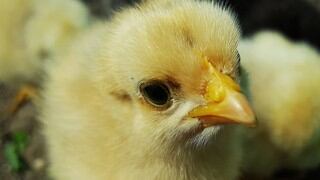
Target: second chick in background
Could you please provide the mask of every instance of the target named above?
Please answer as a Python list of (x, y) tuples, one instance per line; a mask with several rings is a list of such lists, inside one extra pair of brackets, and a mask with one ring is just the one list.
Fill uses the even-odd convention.
[(289, 40), (282, 35), (276, 32), (264, 31), (257, 34), (251, 38), (241, 41), (239, 48), (240, 53), (242, 57), (242, 63), (249, 76), (249, 83), (248, 85), (252, 101), (257, 117), (259, 124), (254, 131), (246, 132), (247, 138), (245, 144), (245, 172), (259, 176), (269, 177), (274, 173), (282, 168), (299, 170), (302, 169), (315, 168), (320, 162), (320, 56), (317, 50), (305, 43), (296, 43)]
[(43, 61), (50, 58), (55, 54), (64, 49), (77, 33), (86, 27), (89, 23), (89, 13), (85, 6), (80, 3), (82, 2), (75, 0), (1, 0), (0, 13), (0, 83), (11, 83), (27, 81), (35, 81), (39, 78), (37, 76), (42, 69)]

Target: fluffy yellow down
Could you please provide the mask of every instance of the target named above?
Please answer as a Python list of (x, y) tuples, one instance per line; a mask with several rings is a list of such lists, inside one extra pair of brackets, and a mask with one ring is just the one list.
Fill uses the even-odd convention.
[[(56, 64), (48, 68), (49, 75), (45, 86), (41, 120), (44, 124), (44, 132), (47, 137), (50, 162), (50, 172), (54, 178), (62, 180), (75, 179), (79, 180), (132, 179), (149, 179), (232, 180), (238, 176), (241, 150), (236, 126), (213, 126), (197, 133), (200, 121), (194, 120), (183, 120), (191, 109), (198, 105), (201, 94), (201, 83), (206, 79), (208, 74), (203, 70), (202, 56), (208, 57), (213, 65), (222, 72), (237, 76), (234, 68), (237, 61), (237, 45), (239, 34), (237, 23), (227, 9), (222, 8), (215, 4), (203, 1), (181, 0), (156, 2), (126, 9), (119, 13), (110, 21), (95, 25), (79, 39), (74, 42), (71, 50), (57, 57)], [(166, 111), (161, 111), (154, 109), (142, 99), (138, 89), (139, 83), (146, 79), (167, 79), (177, 89), (176, 98), (172, 107)]]
[(290, 168), (311, 168), (320, 163), (320, 133), (319, 129), (320, 117), (320, 55), (314, 48), (303, 42), (293, 42), (276, 32), (263, 31), (257, 34), (252, 38), (241, 41), (239, 48), (240, 53), (242, 57), (242, 63), (249, 75), (249, 85), (253, 103), (257, 116), (259, 125), (253, 133), (248, 132), (248, 138), (245, 147), (249, 147), (245, 150), (247, 156), (246, 167), (246, 171), (258, 175), (270, 176), (276, 170), (283, 167)]
[(62, 50), (67, 46), (69, 41), (81, 30), (87, 26), (89, 18), (87, 10), (78, 0), (1, 0), (0, 5), (0, 82), (8, 83), (9, 82), (31, 80), (37, 79), (37, 76), (42, 69), (43, 60), (49, 59), (55, 54)]

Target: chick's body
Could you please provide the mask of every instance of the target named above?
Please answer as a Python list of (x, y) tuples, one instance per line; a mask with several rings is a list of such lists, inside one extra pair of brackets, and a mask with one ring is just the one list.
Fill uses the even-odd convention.
[(88, 13), (86, 8), (77, 0), (70, 0), (66, 1), (62, 0), (1, 0), (0, 13), (0, 82), (5, 82), (5, 83), (17, 81), (34, 80), (35, 76), (38, 75), (42, 68), (43, 61), (63, 50), (74, 36), (88, 24)]
[(300, 169), (316, 167), (320, 162), (319, 144), (320, 102), (320, 56), (318, 52), (310, 46), (305, 43), (296, 43), (292, 42), (277, 32), (267, 32), (260, 32), (251, 39), (244, 40), (240, 43), (239, 50), (242, 56), (242, 62), (249, 75), (249, 87), (252, 97), (252, 101), (259, 121), (259, 125), (255, 131), (248, 132), (247, 142), (251, 147), (246, 151), (247, 159), (246, 171), (253, 174), (269, 176), (277, 170), (284, 168)]
[[(16, 73), (25, 76), (28, 74), (26, 69), (34, 69), (34, 64), (30, 63), (26, 56), (25, 58), (26, 50), (25, 44), (23, 38), (19, 35), (23, 33), (24, 23), (30, 12), (30, 8), (33, 2), (26, 0), (2, 0), (0, 7), (0, 43), (0, 82), (8, 79), (11, 80), (11, 77)], [(15, 68), (16, 64), (20, 62), (21, 66)]]
[[(238, 34), (237, 26), (232, 17), (226, 10), (210, 3), (186, 0), (188, 1), (163, 1), (143, 4), (135, 8), (127, 9), (117, 14), (111, 22), (98, 24), (82, 36), (66, 54), (60, 56), (56, 64), (48, 69), (49, 75), (47, 84), (43, 93), (44, 99), (42, 113), (42, 120), (44, 124), (44, 131), (48, 141), (49, 156), (51, 163), (50, 171), (55, 178), (60, 179), (221, 179), (233, 179), (237, 176), (241, 152), (238, 147), (237, 132), (236, 127), (228, 126), (222, 129), (219, 125), (203, 129), (199, 121), (192, 119), (186, 119), (188, 112), (202, 102), (200, 94), (207, 77), (207, 66), (203, 58), (210, 60), (214, 67), (223, 73), (235, 76), (236, 53)], [(167, 82), (174, 97), (170, 108), (164, 110), (158, 107), (153, 107), (144, 99), (139, 91), (139, 84), (145, 80), (154, 79)]]

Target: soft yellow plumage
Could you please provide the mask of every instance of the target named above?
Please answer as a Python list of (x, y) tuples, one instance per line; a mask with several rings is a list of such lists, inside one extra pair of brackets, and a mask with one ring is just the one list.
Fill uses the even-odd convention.
[(30, 13), (31, 1), (25, 0), (2, 0), (0, 6), (0, 54), (0, 81), (8, 81), (12, 80), (12, 75), (17, 74), (29, 78), (28, 72), (35, 68), (36, 68), (34, 64), (30, 63), (30, 59), (25, 56), (26, 52), (26, 46), (23, 37), (20, 35), (24, 33), (24, 23)]
[[(74, 42), (72, 48), (57, 58), (56, 64), (49, 67), (47, 81), (43, 95), (44, 99), (41, 118), (44, 125), (44, 131), (47, 138), (50, 161), (50, 173), (57, 179), (219, 179), (224, 180), (237, 178), (241, 151), (236, 126), (221, 126), (220, 123), (253, 123), (254, 118), (234, 79), (237, 78), (238, 63), (237, 58), (238, 27), (232, 16), (227, 10), (211, 3), (187, 0), (177, 0), (175, 1), (159, 1), (124, 10), (116, 15), (112, 21), (95, 25)], [(231, 109), (215, 109), (212, 104), (216, 104), (216, 107), (231, 107)], [(209, 107), (214, 110), (213, 114), (205, 110)], [(219, 91), (211, 90), (213, 86), (219, 88)], [(220, 97), (213, 101), (209, 101), (213, 97)], [(214, 85), (213, 76), (218, 83)], [(154, 96), (155, 100), (147, 96)], [(188, 113), (194, 109), (192, 115)], [(166, 98), (169, 93), (171, 98)]]
[[(253, 123), (253, 116), (239, 90), (236, 80), (238, 75), (237, 46), (239, 35), (237, 24), (228, 10), (211, 3), (187, 0), (163, 0), (146, 2), (134, 8), (125, 9), (119, 13), (109, 22), (101, 22), (86, 30), (89, 24), (89, 16), (86, 8), (78, 0), (1, 0), (0, 13), (0, 82), (13, 82), (17, 80), (32, 80), (43, 67), (43, 60), (52, 59), (47, 68), (48, 76), (43, 93), (44, 100), (41, 105), (41, 120), (44, 124), (44, 132), (47, 138), (50, 161), (50, 174), (58, 179), (235, 179), (239, 173), (242, 152), (241, 137), (236, 126), (220, 125), (228, 123)], [(275, 32), (262, 32), (250, 39), (241, 40), (239, 51), (242, 57), (242, 62), (249, 75), (253, 103), (260, 122), (256, 130), (245, 131), (244, 157), (242, 161), (246, 173), (267, 177), (280, 168), (294, 168), (299, 169), (312, 168), (320, 163), (319, 138), (320, 102), (318, 98), (320, 90), (320, 55), (313, 48), (303, 43), (293, 43)], [(172, 98), (167, 106), (154, 105), (145, 97), (141, 88), (156, 82), (168, 85)], [(236, 100), (231, 109), (228, 109), (232, 100)], [(208, 115), (217, 115), (213, 118), (206, 119)], [(239, 109), (233, 108), (237, 105), (244, 106)], [(157, 103), (161, 103), (160, 95)]]
[(1, 0), (0, 9), (0, 82), (9, 82), (30, 80), (34, 80), (41, 70), (42, 68), (43, 61), (55, 55), (58, 51), (62, 51), (68, 43), (76, 34), (87, 26), (89, 19), (87, 10), (78, 0)]
[(259, 121), (259, 125), (255, 131), (248, 132), (247, 152), (246, 171), (253, 174), (270, 176), (272, 173), (281, 168), (290, 168), (294, 169), (311, 168), (320, 163), (319, 143), (320, 111), (320, 56), (318, 52), (310, 46), (305, 43), (296, 43), (292, 42), (277, 32), (266, 32), (259, 33), (252, 38), (244, 40), (240, 43), (239, 50), (242, 57), (242, 63), (248, 72), (253, 104)]

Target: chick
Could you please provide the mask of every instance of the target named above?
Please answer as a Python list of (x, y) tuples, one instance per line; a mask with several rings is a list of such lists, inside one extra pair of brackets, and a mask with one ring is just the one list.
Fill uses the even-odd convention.
[(4, 82), (11, 81), (15, 74), (18, 74), (28, 79), (29, 77), (29, 71), (32, 71), (37, 65), (30, 63), (30, 59), (26, 55), (26, 49), (24, 41), (23, 36), (20, 35), (24, 33), (24, 23), (30, 13), (30, 9), (32, 2), (28, 0), (1, 0), (0, 11), (0, 74), (0, 82)]
[(320, 123), (320, 55), (316, 50), (307, 44), (303, 43), (295, 43), (280, 34), (276, 32), (265, 31), (259, 33), (250, 39), (242, 40), (239, 46), (239, 50), (242, 57), (243, 65), (249, 75), (249, 89), (251, 93), (252, 102), (259, 122), (258, 128), (253, 131), (248, 132), (248, 138), (245, 147), (250, 146), (246, 151), (246, 171), (250, 173), (265, 176), (270, 176), (277, 170), (284, 168), (295, 169), (312, 168), (320, 164)]
[(43, 61), (62, 50), (77, 33), (88, 25), (89, 17), (87, 10), (79, 1), (73, 0), (64, 1), (62, 0), (1, 0), (0, 13), (0, 82), (6, 83), (16, 81), (26, 81), (33, 80), (39, 73), (42, 68)]
[(80, 1), (76, 0), (32, 0), (34, 1), (32, 9), (33, 13), (26, 24), (25, 36), (25, 40), (27, 44), (27, 50), (30, 56), (36, 59), (44, 60), (45, 59), (60, 53), (66, 49), (67, 49), (69, 43), (78, 33), (83, 31), (89, 25), (90, 19), (88, 10)]
[(37, 88), (33, 86), (42, 80), (42, 71), (48, 59), (50, 59), (56, 54), (62, 53), (72, 39), (80, 32), (88, 26), (89, 22), (89, 13), (85, 6), (80, 1), (74, 0), (1, 0), (0, 13), (0, 83), (9, 84), (21, 88), (16, 96), (8, 106), (6, 111), (10, 116), (14, 114), (25, 101), (34, 100), (37, 96)]
[(210, 2), (186, 0), (176, 0), (174, 1), (151, 1), (118, 13), (110, 22), (95, 25), (78, 40), (74, 42), (72, 48), (60, 56), (54, 65), (48, 67), (48, 77), (43, 94), (41, 117), (44, 127), (44, 133), (47, 138), (51, 173), (55, 179), (216, 179), (235, 179), (238, 174), (241, 151), (239, 144), (237, 126), (225, 125), (238, 123), (252, 125), (255, 119), (247, 101), (236, 82), (239, 63), (237, 52), (237, 45), (239, 34), (237, 23), (228, 10)]

